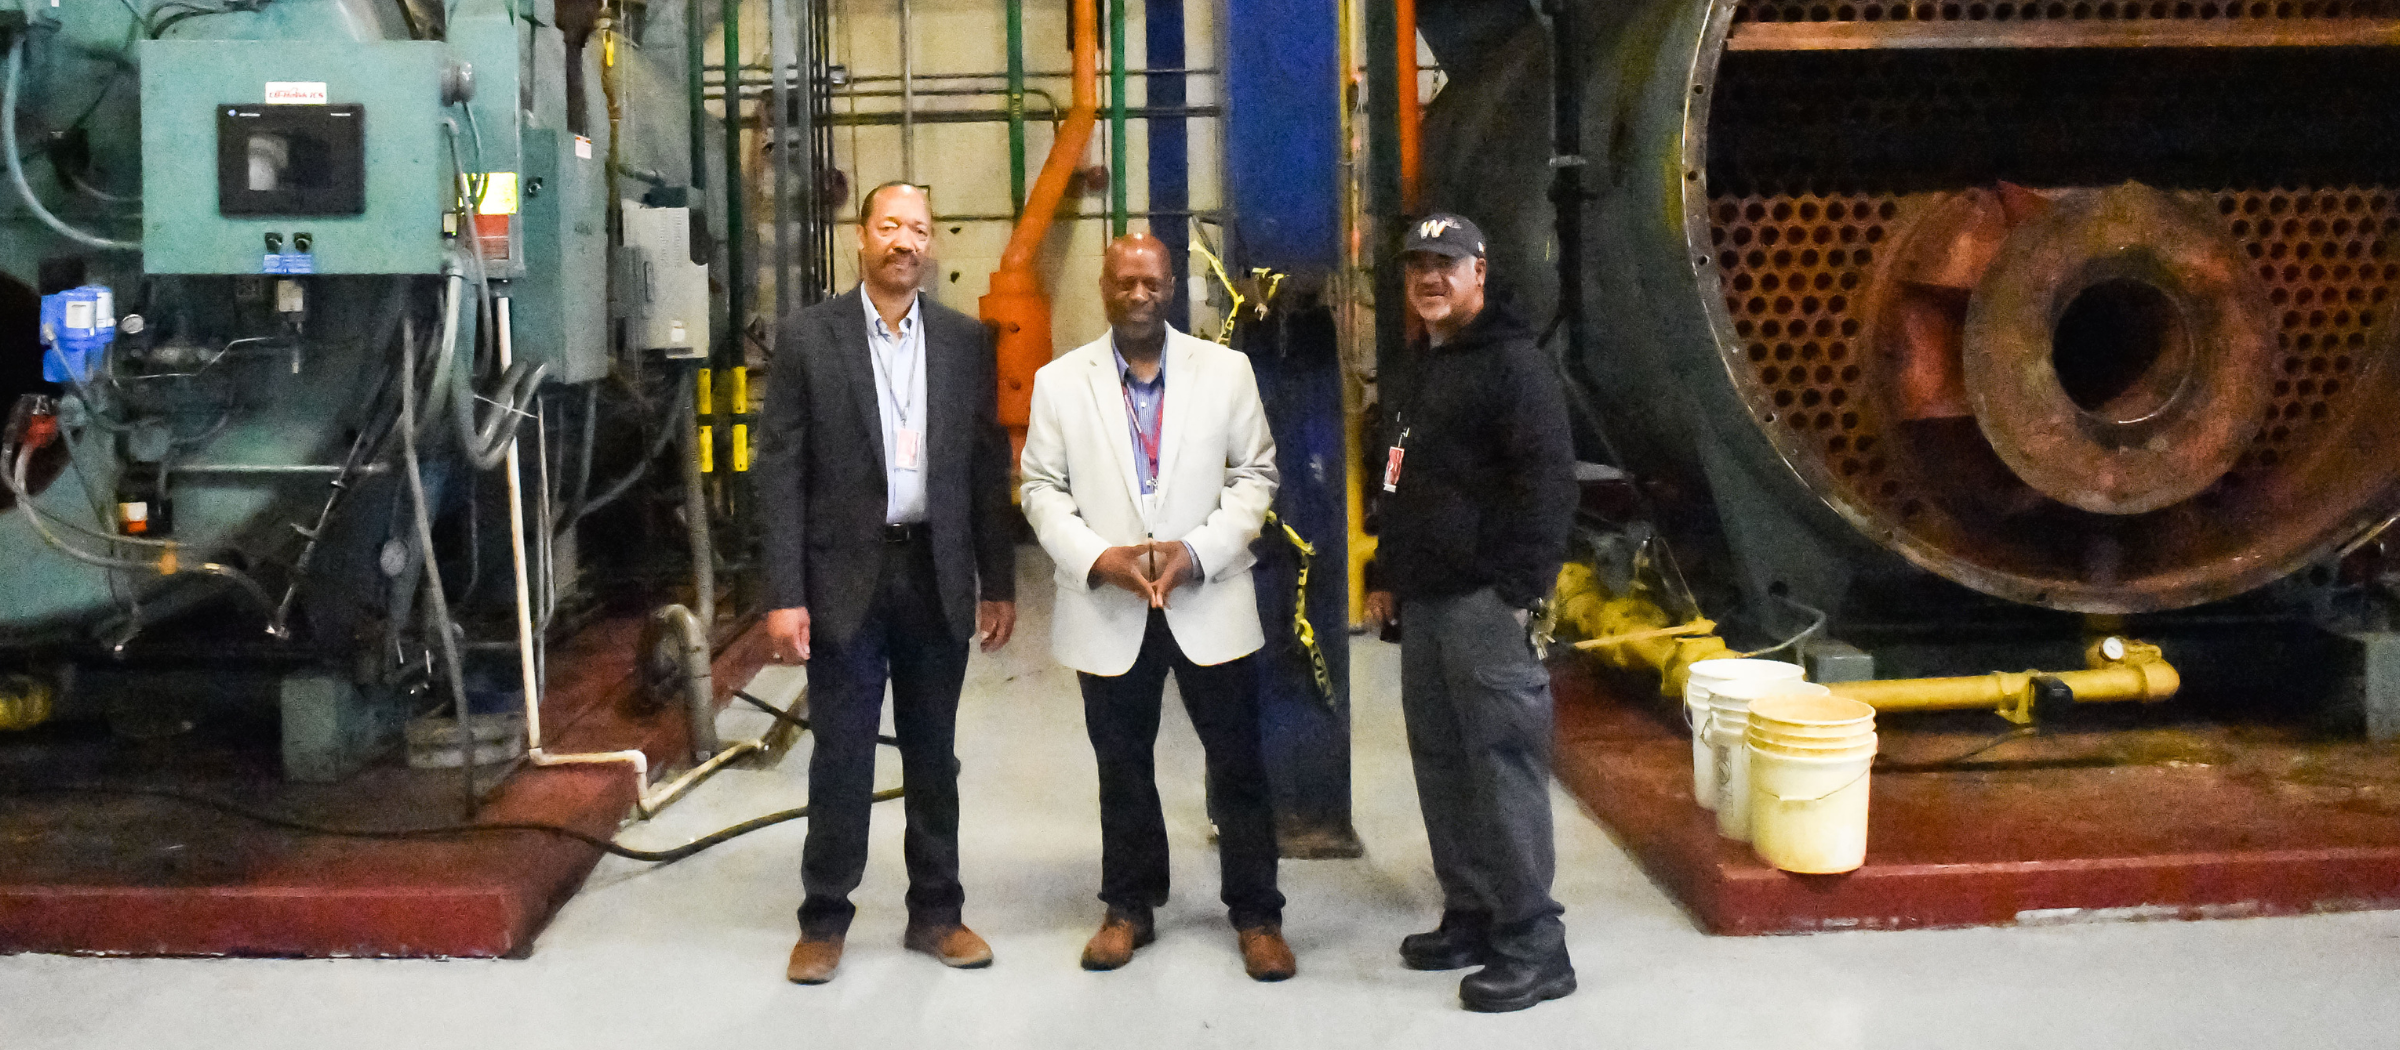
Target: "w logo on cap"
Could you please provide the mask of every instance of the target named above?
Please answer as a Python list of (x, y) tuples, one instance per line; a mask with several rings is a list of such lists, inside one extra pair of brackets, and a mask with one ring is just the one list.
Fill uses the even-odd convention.
[(1417, 236), (1422, 239), (1435, 239), (1447, 230), (1461, 228), (1459, 221), (1450, 217), (1442, 216), (1428, 219), (1420, 223), (1417, 229)]

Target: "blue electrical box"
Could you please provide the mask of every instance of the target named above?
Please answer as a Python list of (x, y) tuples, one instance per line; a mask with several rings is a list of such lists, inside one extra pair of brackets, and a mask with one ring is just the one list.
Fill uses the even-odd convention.
[[(151, 40), (139, 44), (142, 108), (144, 265), (151, 274), (432, 274), (441, 272), (446, 246), (442, 219), (453, 196), (440, 93), (447, 52), (439, 42)], [(460, 148), (473, 164), (471, 141)]]

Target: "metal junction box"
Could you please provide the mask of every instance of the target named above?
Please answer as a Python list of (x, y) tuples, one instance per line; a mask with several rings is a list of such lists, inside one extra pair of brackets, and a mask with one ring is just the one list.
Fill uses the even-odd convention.
[(691, 262), (691, 212), (685, 208), (652, 208), (628, 199), (622, 206), (624, 242), (636, 272), (628, 274), (625, 308), (629, 319), (627, 342), (635, 349), (663, 349), (670, 358), (704, 357), (710, 340), (708, 268)]
[(143, 253), (147, 272), (188, 274), (431, 274), (440, 272), (445, 252), (442, 224), (449, 164), (439, 96), (445, 49), (437, 42), (153, 41), (140, 44), (143, 168)]

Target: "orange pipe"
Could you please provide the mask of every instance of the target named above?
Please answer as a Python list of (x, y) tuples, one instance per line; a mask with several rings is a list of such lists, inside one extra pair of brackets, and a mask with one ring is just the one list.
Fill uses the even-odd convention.
[(992, 274), (988, 293), (978, 301), (980, 318), (995, 331), (998, 379), (998, 418), (1011, 435), (1012, 462), (1021, 451), (1029, 422), (1034, 373), (1053, 358), (1050, 308), (1034, 268), (1036, 257), (1089, 142), (1096, 122), (1098, 21), (1096, 0), (1073, 0), (1072, 102), (1005, 248), (999, 268)]
[(1397, 131), (1403, 216), (1413, 217), (1418, 214), (1420, 203), (1419, 189), (1421, 160), (1419, 82), (1416, 9), (1415, 0), (1395, 0), (1397, 75)]

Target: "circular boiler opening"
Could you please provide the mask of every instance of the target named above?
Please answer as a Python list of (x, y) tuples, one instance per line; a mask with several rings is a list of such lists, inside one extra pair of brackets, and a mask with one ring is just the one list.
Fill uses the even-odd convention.
[(2191, 365), (2190, 335), (2175, 302), (2161, 288), (2140, 280), (2120, 278), (2095, 283), (2076, 294), (2054, 324), (2050, 362), (2065, 393), (2079, 409), (2105, 422), (2125, 424), (2153, 417), (2175, 397), (2189, 376)]

